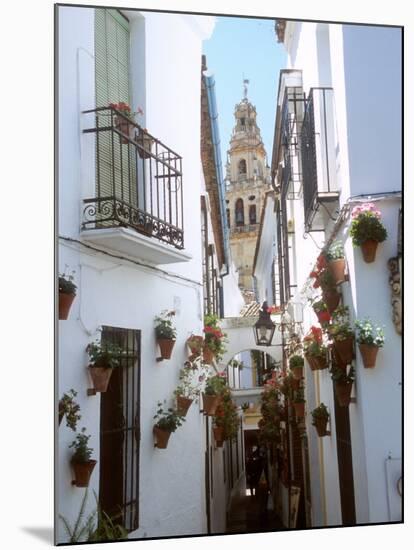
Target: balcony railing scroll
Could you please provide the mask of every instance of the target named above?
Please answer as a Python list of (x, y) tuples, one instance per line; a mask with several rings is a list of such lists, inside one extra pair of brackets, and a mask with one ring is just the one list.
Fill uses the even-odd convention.
[(127, 227), (147, 236), (158, 239), (180, 249), (184, 248), (184, 234), (182, 172), (182, 158), (159, 140), (119, 111), (111, 107), (101, 107), (83, 112), (90, 115), (94, 114), (94, 125), (82, 131), (95, 139), (95, 196), (84, 199), (82, 230), (88, 230), (119, 227)]
[(301, 131), (301, 155), (305, 220), (305, 231), (312, 231), (312, 223), (320, 204), (330, 203), (337, 200), (339, 192), (336, 174), (337, 170), (337, 155), (339, 150), (335, 122), (335, 115), (333, 89), (328, 87), (322, 88), (312, 88), (308, 96)]

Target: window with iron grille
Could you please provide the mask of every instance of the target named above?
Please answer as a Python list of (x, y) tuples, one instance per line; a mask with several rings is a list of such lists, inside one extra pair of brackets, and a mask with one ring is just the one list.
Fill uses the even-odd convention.
[(107, 392), (101, 394), (100, 437), (100, 473), (99, 500), (103, 511), (129, 531), (137, 530), (139, 523), (139, 458), (140, 436), (140, 331), (129, 329), (104, 326), (102, 333), (102, 342), (110, 342), (121, 347), (120, 366), (114, 369), (112, 374)]

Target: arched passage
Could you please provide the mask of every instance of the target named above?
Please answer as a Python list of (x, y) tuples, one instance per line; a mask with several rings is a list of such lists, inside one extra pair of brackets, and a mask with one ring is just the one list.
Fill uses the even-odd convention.
[(227, 344), (227, 349), (220, 362), (222, 367), (226, 366), (233, 357), (245, 350), (256, 350), (264, 352), (272, 357), (276, 361), (282, 361), (281, 332), (276, 329), (273, 338), (272, 346), (258, 346), (255, 341), (253, 330), (253, 326), (257, 321), (259, 317), (250, 317), (243, 317), (225, 318), (221, 323), (222, 330), (227, 334), (228, 343)]

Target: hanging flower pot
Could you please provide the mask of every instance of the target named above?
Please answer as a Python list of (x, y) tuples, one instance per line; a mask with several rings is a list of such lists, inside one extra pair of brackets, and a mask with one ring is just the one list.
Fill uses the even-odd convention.
[(334, 340), (335, 351), (340, 360), (340, 363), (347, 365), (351, 363), (354, 357), (354, 351), (353, 347), (354, 341), (354, 336), (350, 336), (343, 340)]
[(178, 396), (177, 397), (177, 412), (183, 416), (186, 416), (189, 409), (193, 401), (190, 399), (180, 395)]
[(326, 304), (329, 313), (332, 314), (338, 306), (340, 301), (341, 295), (342, 294), (338, 293), (335, 289), (327, 289), (323, 291), (323, 299)]
[(70, 309), (76, 295), (76, 291), (77, 287), (74, 282), (74, 271), (72, 274), (68, 275), (63, 274), (59, 276), (59, 320), (67, 320), (68, 318)]
[(295, 416), (299, 418), (303, 418), (305, 415), (305, 402), (293, 402), (293, 404), (295, 411)]
[(203, 412), (208, 416), (214, 416), (214, 415), (219, 404), (221, 400), (221, 396), (219, 395), (209, 395), (204, 393), (202, 394), (203, 402)]
[(59, 320), (67, 320), (68, 318), (70, 309), (73, 302), (75, 298), (76, 294), (66, 294), (62, 292), (59, 292)]
[(82, 428), (82, 430), (77, 434), (75, 439), (69, 446), (69, 448), (74, 448), (75, 451), (71, 459), (71, 465), (73, 469), (75, 478), (72, 482), (72, 484), (78, 487), (87, 487), (93, 470), (97, 462), (96, 460), (92, 460), (91, 457), (93, 450), (92, 448), (88, 447), (88, 443), (91, 436), (86, 434), (86, 428)]
[(329, 367), (327, 362), (326, 355), (316, 355), (314, 356), (313, 357), (313, 361), (315, 368), (315, 370), (323, 370)]
[(338, 404), (343, 407), (348, 406), (350, 402), (352, 389), (352, 382), (348, 383), (334, 382), (335, 393), (337, 398)]
[(154, 141), (150, 136), (145, 129), (140, 128), (136, 139), (137, 143), (142, 146), (138, 148), (138, 153), (141, 159), (146, 159), (151, 158), (151, 154), (152, 148)]
[(378, 242), (374, 240), (370, 239), (369, 239), (365, 241), (360, 245), (363, 256), (364, 261), (367, 263), (371, 263), (375, 261), (376, 255), (376, 251), (378, 246)]
[(91, 475), (95, 466), (97, 462), (96, 460), (90, 460), (86, 462), (80, 462), (72, 460), (71, 465), (73, 469), (75, 479), (72, 482), (72, 484), (78, 487), (88, 487)]
[(381, 220), (381, 213), (376, 207), (374, 203), (357, 204), (353, 209), (351, 213), (352, 220), (349, 233), (354, 246), (360, 246), (365, 263), (371, 263), (375, 261), (377, 247), (379, 243), (387, 239), (387, 231)]
[(365, 368), (374, 368), (376, 363), (377, 354), (379, 349), (379, 347), (375, 345), (363, 344), (359, 343), (359, 350), (363, 359), (363, 363)]
[(330, 271), (332, 275), (336, 285), (341, 283), (345, 281), (345, 259), (343, 258), (338, 258), (340, 259), (333, 260), (328, 262), (328, 268)]
[(156, 442), (155, 446), (160, 449), (164, 449), (167, 448), (169, 439), (171, 432), (160, 428), (156, 426), (153, 427), (153, 431), (156, 441)]
[(224, 438), (224, 428), (221, 426), (215, 426), (213, 429), (213, 433), (216, 444), (217, 447), (221, 447), (223, 446)]
[(303, 367), (297, 367), (293, 369), (292, 368), (292, 373), (295, 380), (299, 381), (302, 379), (303, 375)]
[(314, 418), (313, 424), (315, 427), (319, 437), (323, 437), (327, 435), (327, 429), (328, 417), (317, 417), (319, 418)]
[(313, 356), (309, 354), (305, 354), (305, 355), (307, 362), (308, 360), (309, 366), (312, 371), (317, 370), (317, 366), (314, 360), (314, 358)]
[(96, 392), (100, 392), (102, 393), (106, 392), (108, 387), (109, 383), (113, 370), (113, 368), (108, 367), (104, 367), (89, 365), (89, 370), (93, 385)]
[(212, 364), (214, 360), (215, 356), (213, 351), (209, 348), (208, 347), (204, 347), (203, 350), (203, 359), (205, 363)]
[(123, 135), (129, 136), (129, 140), (127, 137), (120, 137), (122, 144), (127, 144), (134, 139), (135, 131), (135, 125), (130, 122), (123, 117), (115, 116), (114, 120), (116, 129), (120, 131)]
[(159, 347), (162, 359), (170, 359), (175, 343), (175, 340), (164, 338), (157, 338), (157, 343)]

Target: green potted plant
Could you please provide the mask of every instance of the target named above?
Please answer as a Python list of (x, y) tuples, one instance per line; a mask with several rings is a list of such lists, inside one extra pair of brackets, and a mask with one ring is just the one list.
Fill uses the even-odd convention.
[(323, 342), (322, 330), (318, 327), (312, 326), (303, 340), (303, 346), (304, 354), (310, 366), (311, 370), (322, 370), (327, 368), (327, 354), (328, 348)]
[(351, 237), (354, 246), (360, 246), (363, 256), (365, 262), (370, 263), (374, 262), (375, 260), (378, 243), (385, 241), (387, 237), (387, 231), (381, 221), (381, 212), (377, 209), (373, 203), (363, 203), (365, 204), (355, 206), (352, 211), (351, 216), (352, 219), (349, 233)]
[(197, 335), (193, 335), (193, 334), (187, 339), (186, 343), (190, 349), (192, 355), (195, 356), (200, 356), (202, 352), (204, 344), (204, 340), (203, 336)]
[(350, 402), (352, 389), (354, 378), (354, 369), (355, 368), (351, 367), (348, 373), (342, 368), (338, 367), (334, 365), (330, 371), (332, 380), (333, 380), (335, 393), (339, 406), (343, 407), (348, 406)]
[(323, 300), (326, 304), (328, 310), (331, 315), (338, 306), (340, 301), (341, 295), (337, 289), (335, 280), (330, 270), (327, 268), (320, 272), (319, 280), (322, 291)]
[(302, 356), (297, 354), (292, 356), (289, 359), (289, 366), (294, 377), (298, 380), (300, 380), (303, 376), (303, 372), (304, 360)]
[(162, 402), (158, 402), (156, 415), (154, 415), (155, 424), (153, 428), (153, 432), (156, 439), (155, 447), (162, 449), (167, 448), (169, 438), (171, 433), (175, 432), (178, 427), (180, 427), (185, 420), (184, 416), (176, 409), (171, 408), (164, 409)]
[(191, 362), (187, 361), (184, 366), (180, 371), (179, 376), (179, 384), (174, 391), (174, 395), (176, 396), (177, 406), (177, 410), (182, 416), (186, 416), (187, 412), (194, 400), (198, 399), (200, 392), (200, 385), (195, 383), (195, 375), (198, 374), (198, 369), (194, 367)]
[(79, 414), (80, 408), (79, 404), (73, 399), (77, 396), (77, 392), (72, 388), (68, 393), (64, 393), (59, 402), (59, 408), (58, 412), (59, 416), (59, 426), (64, 416), (66, 416), (66, 425), (75, 432), (77, 423), (81, 419), (81, 415)]
[(114, 368), (120, 367), (120, 360), (122, 353), (122, 349), (118, 346), (108, 341), (100, 341), (98, 340), (89, 344), (86, 349), (90, 359), (89, 370), (95, 391), (103, 393), (107, 391), (110, 378)]
[(77, 286), (74, 282), (74, 278), (75, 270), (69, 275), (64, 274), (59, 275), (59, 320), (67, 320), (68, 318), (70, 309), (76, 295)]
[(367, 318), (362, 321), (358, 320), (355, 321), (355, 325), (357, 329), (357, 339), (359, 350), (363, 360), (364, 368), (373, 368), (375, 367), (377, 355), (379, 348), (383, 347), (385, 340), (383, 328), (379, 326), (376, 326)]
[(354, 357), (354, 332), (350, 325), (349, 316), (349, 310), (348, 306), (340, 306), (333, 314), (332, 323), (329, 327), (329, 332), (333, 340), (333, 345), (337, 358), (343, 367), (351, 363)]
[(210, 416), (214, 416), (217, 407), (221, 399), (221, 397), (226, 385), (226, 381), (224, 373), (216, 374), (209, 376), (206, 380), (204, 391), (202, 395), (203, 399), (203, 411), (206, 415)]
[(303, 418), (305, 415), (305, 401), (303, 389), (301, 386), (300, 388), (295, 391), (294, 390), (293, 400), (293, 404), (295, 411), (295, 416), (298, 418)]
[(110, 517), (102, 508), (95, 493), (96, 509), (92, 510), (84, 520), (86, 506), (88, 495), (88, 488), (86, 488), (80, 507), (79, 511), (72, 526), (65, 517), (59, 514), (59, 518), (62, 522), (68, 538), (69, 543), (89, 542), (121, 540), (127, 539), (128, 532), (121, 524), (116, 522), (117, 517)]
[(312, 303), (312, 307), (314, 311), (317, 316), (319, 323), (323, 326), (331, 320), (331, 315), (328, 310), (327, 306), (323, 299), (319, 299), (321, 300), (316, 300)]
[(328, 268), (331, 274), (336, 285), (337, 285), (345, 281), (345, 256), (343, 244), (340, 240), (335, 240), (329, 247), (326, 253), (326, 257), (328, 262)]
[(173, 325), (172, 318), (175, 314), (174, 310), (170, 311), (164, 310), (160, 315), (155, 317), (155, 326), (156, 338), (161, 354), (161, 359), (170, 359), (176, 339), (176, 330)]
[(69, 448), (73, 448), (74, 452), (71, 459), (71, 465), (73, 469), (75, 478), (72, 482), (72, 484), (78, 487), (88, 487), (92, 472), (97, 462), (96, 460), (92, 460), (91, 457), (93, 449), (87, 446), (91, 435), (85, 435), (86, 430), (85, 426), (76, 436), (75, 440), (69, 445)]
[(314, 425), (317, 431), (319, 437), (323, 437), (328, 435), (327, 430), (327, 424), (330, 416), (327, 408), (324, 403), (320, 403), (320, 405), (314, 409), (311, 413), (312, 417), (312, 425)]
[(211, 364), (215, 357), (218, 361), (221, 359), (226, 350), (225, 344), (226, 340), (226, 334), (223, 333), (218, 323), (218, 317), (214, 315), (210, 314), (204, 317), (204, 329), (205, 336), (203, 352), (203, 359), (206, 363)]

